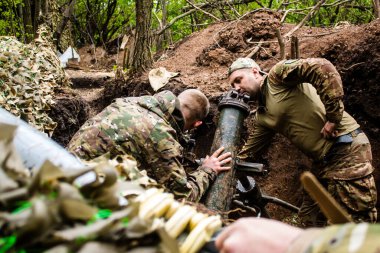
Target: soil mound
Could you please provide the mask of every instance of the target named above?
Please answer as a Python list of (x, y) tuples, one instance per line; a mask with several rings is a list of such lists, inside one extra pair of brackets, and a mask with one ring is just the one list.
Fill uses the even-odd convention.
[[(220, 95), (230, 89), (227, 80), (227, 69), (234, 59), (251, 55), (260, 65), (264, 71), (268, 71), (274, 64), (280, 60), (280, 49), (276, 34), (276, 28), (283, 35), (290, 31), (295, 25), (282, 24), (277, 13), (269, 11), (249, 13), (237, 21), (219, 23), (212, 25), (201, 31), (194, 33), (167, 51), (159, 53), (159, 60), (155, 62), (154, 67), (164, 67), (170, 71), (179, 72), (180, 75), (172, 79), (164, 88), (172, 90), (177, 94), (187, 88), (199, 88), (208, 96), (212, 104), (212, 111), (204, 127), (198, 134), (198, 156), (208, 153), (212, 140), (218, 115), (216, 108)], [(380, 126), (380, 107), (376, 106), (379, 97), (380, 57), (380, 20), (376, 19), (372, 23), (358, 26), (345, 23), (334, 27), (324, 28), (303, 27), (292, 34), (299, 39), (300, 58), (317, 57), (325, 57), (334, 64), (341, 75), (344, 85), (346, 110), (354, 116), (369, 137), (373, 147), (374, 166), (380, 168), (380, 141), (378, 137)], [(299, 182), (299, 175), (301, 171), (310, 167), (310, 161), (290, 143), (281, 136), (276, 136), (266, 158), (270, 170), (268, 178), (258, 178), (259, 184), (266, 193), (283, 199), (299, 206), (301, 202), (301, 190)], [(97, 101), (105, 106), (111, 102), (113, 98), (124, 96), (137, 96), (153, 93), (146, 72), (142, 76), (125, 81), (121, 80), (108, 80), (102, 98)], [(275, 217), (281, 219), (290, 214), (273, 206), (271, 210)], [(55, 136), (66, 135), (68, 140), (77, 129), (68, 129), (62, 128)], [(290, 41), (285, 39), (285, 57), (290, 59)], [(247, 118), (244, 138), (251, 130), (251, 125), (252, 118)], [(376, 172), (377, 182), (380, 182), (380, 173)], [(120, 59), (120, 56), (108, 56), (108, 58)]]

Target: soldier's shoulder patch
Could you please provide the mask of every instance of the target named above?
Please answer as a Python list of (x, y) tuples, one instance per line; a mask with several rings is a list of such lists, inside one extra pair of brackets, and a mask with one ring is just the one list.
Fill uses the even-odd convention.
[(295, 59), (289, 59), (291, 60), (287, 60), (283, 63), (286, 64), (291, 64), (299, 60)]

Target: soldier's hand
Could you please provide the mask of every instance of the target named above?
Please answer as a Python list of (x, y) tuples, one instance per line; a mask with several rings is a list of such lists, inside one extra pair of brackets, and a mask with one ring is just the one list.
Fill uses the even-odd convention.
[(229, 152), (222, 154), (224, 147), (222, 147), (217, 150), (210, 156), (206, 156), (206, 157), (203, 161), (202, 166), (213, 169), (217, 174), (218, 174), (223, 171), (231, 169), (231, 166), (224, 166), (231, 162), (232, 158), (231, 157), (231, 152)]
[(241, 218), (225, 228), (222, 231), (216, 239), (215, 245), (221, 253), (238, 253), (242, 252), (249, 253), (260, 253), (264, 252), (277, 253), (281, 253), (285, 252), (295, 238), (302, 233), (303, 230), (278, 221), (261, 218)]
[(322, 134), (325, 139), (334, 138), (337, 136), (338, 132), (338, 131), (335, 130), (336, 126), (336, 124), (331, 122), (327, 121), (322, 129), (320, 133)]

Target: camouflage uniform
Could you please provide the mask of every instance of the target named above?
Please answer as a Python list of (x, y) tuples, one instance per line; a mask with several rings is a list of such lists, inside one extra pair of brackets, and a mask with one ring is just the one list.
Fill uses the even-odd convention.
[(331, 226), (324, 228), (307, 229), (302, 235), (294, 240), (289, 248), (288, 247), (287, 253), (329, 253), (344, 252), (367, 253), (374, 253), (379, 252), (380, 246), (380, 224), (374, 224), (362, 223), (358, 224), (348, 223), (349, 224)]
[(175, 194), (177, 198), (186, 198), (190, 201), (198, 201), (208, 187), (210, 182), (214, 180), (216, 176), (215, 172), (210, 168), (201, 167), (187, 176), (181, 162), (183, 149), (179, 142), (182, 136), (183, 118), (179, 109), (179, 102), (172, 92), (164, 91), (152, 96), (147, 96), (128, 98), (119, 98), (92, 119), (88, 120), (74, 136), (67, 148), (81, 159), (90, 160), (107, 153), (112, 158), (118, 155), (131, 154), (137, 161), (139, 169), (146, 170), (149, 176)]
[[(280, 62), (273, 67), (265, 78), (260, 92), (259, 105), (253, 134), (249, 138), (239, 155), (243, 159), (250, 157), (255, 158), (270, 144), (271, 137), (277, 132), (285, 136), (296, 146), (307, 155), (314, 160), (313, 171), (331, 193), (356, 221), (376, 221), (376, 188), (372, 173), (374, 169), (371, 164), (372, 160), (371, 148), (368, 139), (360, 129), (357, 123), (344, 109), (342, 100), (343, 94), (342, 82), (338, 73), (333, 65), (325, 59), (306, 59), (302, 60), (288, 60)], [(301, 207), (300, 216), (307, 225), (318, 225), (316, 220), (319, 210), (318, 206), (309, 198), (305, 195), (305, 201)], [(337, 124), (338, 137), (334, 139), (324, 139), (320, 132), (327, 120)]]

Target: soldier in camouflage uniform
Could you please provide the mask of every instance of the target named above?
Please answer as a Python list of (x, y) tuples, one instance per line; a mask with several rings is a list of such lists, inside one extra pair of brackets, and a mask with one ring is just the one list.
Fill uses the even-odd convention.
[(271, 220), (263, 218), (242, 218), (224, 229), (219, 235), (216, 240), (216, 245), (220, 252), (227, 253), (260, 253), (264, 252), (277, 253), (333, 253), (341, 252), (364, 253), (375, 253), (379, 252), (380, 246), (379, 235), (380, 237), (380, 224), (376, 224), (362, 223), (358, 224), (350, 223), (339, 225), (330, 226), (323, 228), (311, 228), (304, 230), (275, 220)]
[(119, 98), (100, 113), (85, 123), (71, 140), (67, 149), (80, 158), (86, 160), (91, 160), (100, 156), (108, 156), (112, 158), (118, 155), (131, 154), (137, 161), (139, 169), (147, 171), (148, 175), (170, 191), (174, 193), (177, 198), (186, 198), (190, 201), (198, 201), (219, 172), (230, 169), (230, 167), (222, 166), (231, 161), (231, 152), (222, 154), (223, 148), (218, 149), (214, 154), (205, 158), (202, 165), (195, 171), (187, 176), (181, 162), (183, 148), (180, 143), (183, 136), (183, 131), (189, 130), (202, 124), (202, 120), (207, 114), (209, 110), (209, 102), (203, 93), (195, 89), (184, 90), (177, 98), (171, 91), (163, 91), (153, 96)]
[[(361, 221), (376, 222), (377, 214), (375, 206), (377, 199), (377, 195), (373, 172), (371, 147), (368, 138), (360, 129), (354, 118), (344, 111), (342, 82), (339, 74), (331, 62), (320, 58), (314, 58), (298, 60), (285, 60), (278, 63), (267, 74), (261, 71), (260, 67), (251, 58), (238, 58), (229, 69), (229, 83), (240, 92), (246, 92), (258, 101), (258, 108), (255, 118), (256, 119), (253, 133), (248, 139), (239, 155), (243, 159), (256, 159), (270, 143), (271, 139), (276, 132), (285, 136), (298, 148), (314, 161), (312, 171), (339, 203), (345, 208), (355, 221)], [(315, 202), (310, 197), (305, 196), (299, 215), (305, 225), (324, 225), (324, 218)]]

